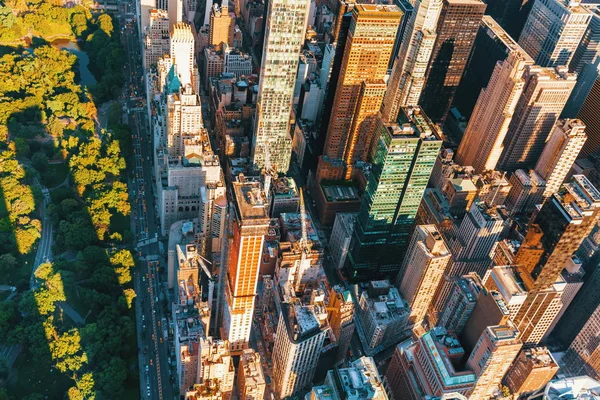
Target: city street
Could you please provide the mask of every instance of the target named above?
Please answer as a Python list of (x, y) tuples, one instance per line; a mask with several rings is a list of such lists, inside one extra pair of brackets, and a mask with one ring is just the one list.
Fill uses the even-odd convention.
[[(168, 328), (162, 326), (166, 316), (165, 302), (158, 270), (161, 258), (158, 240), (159, 231), (157, 220), (155, 199), (153, 191), (152, 163), (153, 157), (152, 135), (150, 134), (147, 110), (142, 99), (146, 99), (141, 50), (142, 43), (135, 21), (125, 19), (130, 13), (122, 13), (121, 20), (123, 42), (128, 61), (124, 67), (127, 78), (123, 99), (128, 115), (128, 121), (132, 131), (133, 162), (129, 167), (129, 187), (132, 204), (132, 223), (134, 227), (137, 244), (137, 254), (140, 261), (134, 276), (134, 284), (137, 295), (136, 301), (140, 374), (140, 382), (142, 398), (149, 399), (173, 399), (174, 395), (168, 359), (168, 338), (162, 334)], [(127, 3), (124, 8), (129, 11), (135, 8), (133, 4)]]

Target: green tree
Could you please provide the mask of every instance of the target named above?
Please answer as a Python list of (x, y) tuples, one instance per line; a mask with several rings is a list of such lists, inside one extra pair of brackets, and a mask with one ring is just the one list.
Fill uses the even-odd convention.
[(32, 157), (32, 164), (35, 169), (41, 172), (46, 170), (48, 167), (49, 160), (46, 154), (42, 152), (36, 152)]

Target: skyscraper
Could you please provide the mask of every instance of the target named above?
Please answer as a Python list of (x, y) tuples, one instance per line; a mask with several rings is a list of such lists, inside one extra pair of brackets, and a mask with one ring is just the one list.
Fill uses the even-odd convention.
[[(343, 160), (343, 168), (336, 167), (336, 173), (327, 172), (328, 177), (336, 179), (349, 179), (353, 164), (357, 161), (366, 161), (374, 136), (374, 130), (386, 87), (384, 80), (402, 14), (396, 5), (384, 5), (356, 4), (352, 12), (352, 22), (349, 31), (329, 122), (324, 151), (324, 155), (335, 161)], [(319, 164), (318, 181), (324, 169), (329, 170), (334, 169), (321, 157)]]
[(438, 122), (444, 120), (451, 106), (457, 88), (459, 84), (469, 57), (486, 5), (481, 0), (444, 0), (443, 7), (437, 23), (436, 31), (437, 35), (426, 75), (426, 80), (419, 103), (434, 122)]
[(230, 15), (227, 0), (223, 0), (221, 5), (214, 4), (210, 12), (209, 40), (209, 44), (221, 48), (221, 44), (224, 43), (233, 48), (235, 23), (235, 19)]
[(364, 194), (352, 237), (346, 263), (349, 278), (357, 280), (371, 278), (375, 276), (393, 276), (398, 272), (419, 205), (441, 145), (441, 141), (434, 126), (420, 109), (416, 108), (402, 109), (400, 117), (400, 124), (387, 124), (380, 120), (377, 126), (378, 143), (376, 145), (372, 171)]
[[(458, 108), (463, 116), (470, 118), (482, 89), (488, 87), (497, 64), (507, 59), (510, 54), (515, 51), (521, 53), (523, 57), (530, 58), (526, 53), (517, 43), (501, 26), (496, 20), (489, 15), (484, 15), (481, 22), (465, 72), (457, 90), (454, 102), (454, 106)], [(490, 0), (487, 0), (488, 7), (485, 12), (489, 14)], [(500, 1), (504, 4), (505, 0)]]
[(539, 233), (535, 235), (528, 234), (533, 239), (524, 241), (515, 256), (515, 264), (521, 266), (529, 273), (535, 281), (533, 285), (535, 290), (547, 288), (554, 284), (568, 261), (578, 248), (581, 243), (589, 234), (600, 216), (600, 193), (584, 175), (575, 175), (570, 182), (566, 184), (545, 203), (531, 224), (530, 231), (534, 230)]
[(260, 354), (252, 349), (245, 349), (240, 357), (238, 372), (237, 387), (240, 400), (258, 400), (263, 399), (266, 386), (265, 376), (262, 368)]
[[(177, 157), (184, 156), (184, 143), (185, 139), (199, 137), (203, 128), (202, 109), (198, 94), (194, 93), (191, 86), (189, 85), (167, 95), (166, 105), (167, 111), (167, 147), (169, 155)], [(172, 68), (176, 69), (177, 65)]]
[(324, 340), (327, 334), (327, 315), (324, 308), (310, 305), (283, 303), (279, 317), (273, 354), (273, 376), (275, 392), (283, 399), (296, 393), (301, 389), (308, 388), (312, 385), (312, 381)]
[(471, 399), (486, 399), (492, 397), (493, 392), (497, 390), (500, 383), (503, 377), (510, 367), (520, 350), (523, 344), (519, 339), (519, 331), (512, 325), (498, 325), (496, 326), (490, 326), (485, 329), (470, 356), (467, 362), (468, 367), (474, 371), (477, 377), (476, 385), (470, 395)]
[(292, 140), (290, 134), (290, 122), (294, 88), (300, 51), (304, 40), (310, 5), (310, 0), (273, 0), (268, 2), (268, 10), (266, 14), (265, 33), (257, 102), (255, 125), (252, 147), (252, 163), (256, 169), (263, 169), (267, 160), (272, 168), (284, 173), (288, 171), (292, 148)]
[[(444, 328), (450, 333), (459, 336), (476, 305), (477, 299), (484, 289), (480, 278), (476, 273), (470, 273), (458, 278), (452, 279), (452, 288), (445, 304), (438, 305), (434, 304), (436, 299), (431, 300), (433, 305), (431, 309), (435, 314), (439, 311), (437, 319), (436, 325)], [(430, 316), (429, 321), (433, 322)]]
[(398, 55), (394, 62), (392, 71), (382, 108), (382, 117), (385, 122), (395, 122), (401, 107), (410, 106), (417, 106), (422, 91), (427, 69), (435, 42), (437, 21), (443, 4), (442, 0), (415, 0), (414, 9), (408, 21), (402, 38)]
[(585, 126), (580, 120), (559, 120), (552, 131), (534, 170), (547, 182), (543, 196), (545, 198), (549, 197), (559, 189), (574, 163), (587, 138), (585, 134)]
[(595, 80), (590, 91), (577, 115), (577, 116), (586, 126), (586, 133), (588, 138), (581, 151), (581, 157), (586, 157), (600, 150), (600, 122), (598, 118), (597, 110), (600, 109), (600, 75)]
[(169, 54), (170, 48), (169, 21), (167, 11), (154, 9), (149, 11), (149, 24), (146, 29), (145, 42), (145, 50), (144, 54), (145, 58), (145, 66), (148, 68), (156, 64), (159, 58)]
[(570, 70), (577, 73), (580, 75), (586, 64), (594, 64), (600, 56), (600, 6), (590, 4), (586, 4), (586, 9), (592, 13), (592, 17), (586, 31), (573, 56), (569, 65)]
[(558, 371), (559, 367), (551, 353), (546, 347), (535, 347), (537, 348), (522, 349), (508, 372), (502, 381), (510, 390), (512, 394), (517, 395), (530, 393), (538, 390), (544, 387), (555, 375)]
[(171, 53), (170, 55), (175, 68), (175, 71), (178, 77), (182, 87), (193, 84), (194, 68), (195, 40), (190, 25), (183, 23), (178, 23), (173, 26), (171, 34)]
[(401, 293), (410, 305), (410, 311), (409, 322), (417, 324), (423, 321), (431, 302), (438, 287), (443, 279), (443, 275), (448, 265), (451, 261), (451, 254), (435, 225), (420, 225), (415, 228), (396, 283)]
[(466, 399), (468, 395), (473, 389), (477, 380), (476, 374), (470, 369), (459, 368), (459, 364), (465, 353), (458, 340), (453, 335), (449, 335), (443, 328), (434, 328), (419, 338), (414, 343), (404, 342), (396, 347), (386, 374), (388, 386), (395, 399), (410, 400), (421, 400), (430, 396), (442, 399)]
[(591, 315), (581, 330), (570, 345), (564, 357), (565, 371), (569, 376), (573, 376), (588, 375), (593, 378), (600, 379), (600, 305)]
[(524, 28), (519, 38), (519, 43), (535, 61), (537, 65), (544, 67), (568, 66), (588, 26), (592, 15), (588, 10), (580, 6), (580, 1), (558, 0), (536, 0), (533, 5)]
[(354, 314), (354, 303), (352, 300), (350, 292), (340, 285), (336, 285), (329, 289), (328, 297), (329, 301), (327, 309), (329, 322), (338, 347), (335, 363), (342, 363), (345, 359), (355, 329)]
[(543, 150), (544, 145), (551, 130), (558, 118), (576, 83), (576, 75), (568, 73), (566, 67), (550, 68), (543, 68), (536, 66), (527, 66), (524, 76), (525, 85), (502, 145), (501, 155), (498, 164), (500, 170), (513, 171), (519, 168), (532, 168), (536, 163)]
[(510, 52), (508, 58), (498, 63), (495, 68), (489, 83), (481, 92), (458, 149), (455, 159), (458, 164), (466, 166), (472, 166), (476, 172), (480, 173), (486, 170), (495, 170), (502, 148), (502, 143), (504, 139), (525, 85), (523, 74), (527, 65), (532, 65), (533, 61), (523, 50), (517, 47)]
[(264, 237), (269, 231), (270, 219), (268, 215), (266, 197), (260, 183), (256, 180), (240, 177), (232, 183), (235, 208), (230, 212), (234, 212), (233, 237), (228, 256), (229, 260), (225, 288), (225, 300), (222, 337), (226, 337), (230, 342), (232, 354), (239, 354), (248, 347), (258, 280), (264, 241)]

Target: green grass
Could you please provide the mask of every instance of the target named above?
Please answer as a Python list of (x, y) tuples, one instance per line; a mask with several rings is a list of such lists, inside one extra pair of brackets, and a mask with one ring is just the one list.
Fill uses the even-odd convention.
[(47, 187), (51, 189), (61, 184), (66, 178), (69, 172), (69, 167), (67, 163), (62, 163), (58, 164), (49, 164), (47, 169), (42, 175), (42, 183)]
[(67, 303), (83, 318), (84, 318), (86, 323), (88, 323), (96, 317), (92, 314), (86, 318), (87, 314), (89, 313), (90, 309), (81, 299), (77, 290), (76, 285), (65, 285)]

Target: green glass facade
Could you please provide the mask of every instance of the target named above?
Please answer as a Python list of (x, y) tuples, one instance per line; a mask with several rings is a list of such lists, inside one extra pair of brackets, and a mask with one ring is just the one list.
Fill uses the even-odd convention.
[(351, 280), (363, 280), (394, 276), (399, 270), (419, 206), (442, 142), (437, 134), (432, 131), (433, 126), (424, 114), (417, 108), (401, 111), (399, 124), (378, 123), (376, 135), (378, 139), (372, 161), (372, 170), (368, 178), (368, 182), (352, 237), (346, 265), (346, 273)]

